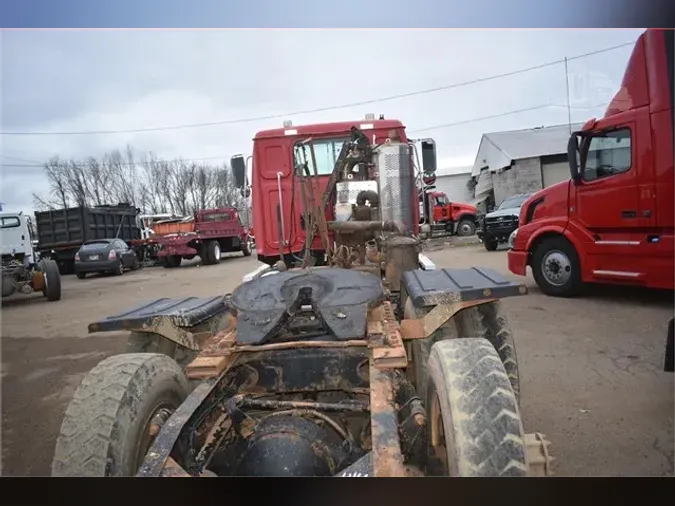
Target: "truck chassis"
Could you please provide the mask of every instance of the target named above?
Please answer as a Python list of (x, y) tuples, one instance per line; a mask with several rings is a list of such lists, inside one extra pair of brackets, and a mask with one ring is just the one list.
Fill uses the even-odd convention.
[[(54, 456), (53, 475), (221, 476), (225, 475), (414, 476), (521, 476), (550, 474), (549, 444), (541, 434), (524, 434), (519, 412), (517, 364), (512, 336), (499, 311), (498, 298), (526, 294), (528, 289), (484, 268), (404, 271), (400, 294), (392, 294), (373, 273), (350, 269), (318, 268), (281, 271), (240, 285), (230, 296), (202, 299), (162, 300), (90, 325), (91, 332), (127, 329), (155, 344), (155, 353), (135, 353), (107, 358), (85, 378), (66, 413)], [(181, 385), (179, 399), (146, 410), (136, 436), (128, 434), (124, 442), (114, 438), (134, 423), (119, 414), (146, 402), (132, 396), (134, 378), (150, 377), (157, 370)], [(139, 396), (157, 395), (157, 387), (149, 382)], [(103, 387), (113, 384), (118, 395), (113, 403)], [(94, 433), (101, 444), (96, 447), (85, 444)], [(132, 439), (135, 450), (125, 456), (124, 449)], [(105, 404), (111, 412), (98, 412)]]

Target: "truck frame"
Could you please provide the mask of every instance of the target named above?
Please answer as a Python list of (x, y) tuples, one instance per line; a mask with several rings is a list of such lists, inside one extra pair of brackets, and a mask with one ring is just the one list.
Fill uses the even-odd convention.
[[(359, 131), (342, 145), (342, 156), (332, 170), (337, 182), (357, 183), (349, 220), (326, 220), (319, 199), (310, 203), (318, 178), (307, 177), (302, 181), (308, 245), (316, 232), (327, 253), (327, 266), (312, 266), (312, 250), (306, 247), (300, 268), (290, 268), (282, 259), (253, 273), (229, 295), (208, 298), (160, 299), (89, 325), (89, 332), (130, 330), (128, 354), (110, 357), (97, 365), (83, 380), (65, 414), (52, 465), (54, 476), (377, 476), (542, 476), (551, 474), (549, 444), (541, 433), (526, 434), (519, 414), (520, 382), (513, 333), (498, 304), (501, 297), (527, 295), (527, 288), (485, 268), (439, 269), (419, 254), (419, 240), (408, 231), (418, 223), (414, 208), (399, 220), (385, 218), (402, 214), (398, 195), (387, 193), (387, 184), (401, 185), (400, 192), (416, 194), (415, 180), (397, 177), (406, 170), (411, 146), (393, 139), (377, 145), (365, 143)], [(370, 179), (342, 178), (345, 160), (365, 175), (369, 166), (383, 176), (375, 186)], [(238, 187), (245, 187), (245, 162), (240, 157), (232, 163)], [(264, 211), (276, 204), (254, 192), (253, 205)], [(313, 141), (304, 143), (313, 152)]]
[(245, 256), (251, 256), (250, 242), (247, 229), (242, 225), (237, 209), (230, 207), (196, 210), (190, 232), (181, 232), (152, 237), (152, 241), (158, 248), (157, 255), (162, 265), (168, 268), (178, 267), (183, 259), (190, 260), (199, 255), (203, 265), (219, 264), (221, 257), (221, 252), (241, 251)]

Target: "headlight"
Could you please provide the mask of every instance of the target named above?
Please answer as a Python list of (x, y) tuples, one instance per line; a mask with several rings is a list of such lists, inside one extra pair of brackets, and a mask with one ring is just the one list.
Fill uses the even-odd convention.
[(515, 229), (510, 235), (508, 241), (508, 247), (511, 249), (513, 249), (517, 234), (518, 230), (519, 229)]

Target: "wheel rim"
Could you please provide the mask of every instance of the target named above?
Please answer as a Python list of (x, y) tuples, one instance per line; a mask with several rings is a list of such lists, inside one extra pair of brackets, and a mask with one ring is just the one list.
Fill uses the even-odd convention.
[(563, 252), (559, 250), (551, 250), (543, 258), (541, 264), (541, 270), (546, 280), (551, 284), (557, 286), (561, 286), (567, 283), (571, 277), (572, 269), (571, 262), (568, 256)]
[(149, 449), (165, 422), (168, 420), (175, 410), (175, 407), (166, 403), (157, 407), (149, 418), (143, 429), (142, 435), (138, 447), (138, 451), (136, 457), (135, 467), (136, 471), (140, 468)]
[(218, 243), (216, 243), (214, 247), (214, 260), (216, 260), (216, 261), (220, 259), (220, 247)]
[(122, 262), (120, 261), (118, 269), (119, 274), (123, 274), (124, 269), (123, 266)]
[(468, 235), (471, 231), (472, 228), (470, 224), (468, 223), (462, 223), (459, 228), (460, 234), (463, 235)]
[(449, 476), (449, 472), (447, 448), (438, 392), (434, 391), (432, 402), (431, 402), (429, 432), (430, 456), (433, 460), (433, 464), (430, 467), (431, 474), (437, 476)]

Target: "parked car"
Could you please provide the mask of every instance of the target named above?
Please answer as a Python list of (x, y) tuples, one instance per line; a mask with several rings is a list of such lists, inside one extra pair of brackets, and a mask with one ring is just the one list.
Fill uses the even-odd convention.
[(518, 228), (519, 222), (519, 215), (521, 206), (533, 193), (526, 193), (512, 196), (507, 198), (499, 205), (497, 209), (485, 215), (479, 222), (479, 228), (476, 234), (483, 243), (486, 250), (491, 251), (495, 251), (500, 244), (508, 242), (511, 235)]
[(75, 270), (76, 274), (79, 279), (84, 279), (88, 273), (98, 272), (99, 273), (111, 273), (115, 275), (122, 275), (126, 269), (135, 270), (140, 267), (140, 262), (135, 252), (124, 240), (116, 239), (98, 239), (87, 241), (80, 247), (75, 256)]

